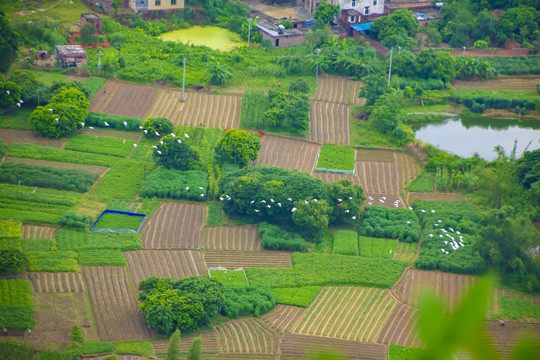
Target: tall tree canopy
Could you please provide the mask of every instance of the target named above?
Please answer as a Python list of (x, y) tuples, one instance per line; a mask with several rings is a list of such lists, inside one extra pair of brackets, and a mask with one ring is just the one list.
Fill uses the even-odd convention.
[(339, 15), (340, 5), (338, 4), (332, 4), (325, 1), (321, 1), (313, 14), (317, 26), (321, 28), (330, 23), (335, 17)]
[(246, 165), (251, 161), (257, 160), (258, 152), (262, 146), (258, 134), (253, 134), (243, 130), (231, 129), (225, 132), (221, 140), (216, 145), (215, 150), (216, 158), (221, 161), (225, 161), (234, 162), (235, 164)]
[(11, 64), (15, 58), (18, 45), (18, 37), (17, 33), (13, 30), (10, 24), (3, 11), (0, 10), (0, 72), (7, 72), (9, 69)]
[(172, 168), (180, 170), (189, 170), (197, 168), (200, 163), (198, 154), (189, 144), (189, 139), (182, 137), (185, 140), (183, 140), (170, 134), (169, 135), (163, 136), (154, 150), (152, 155), (157, 165), (162, 165), (169, 169)]

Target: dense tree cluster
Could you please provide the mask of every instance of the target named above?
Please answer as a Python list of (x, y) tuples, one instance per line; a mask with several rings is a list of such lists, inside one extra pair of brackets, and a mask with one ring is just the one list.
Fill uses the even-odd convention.
[(174, 124), (169, 120), (165, 118), (159, 117), (158, 118), (150, 117), (143, 124), (143, 129), (145, 136), (149, 138), (162, 137), (173, 133), (174, 129)]
[(154, 149), (152, 156), (157, 165), (161, 165), (169, 169), (186, 170), (196, 169), (200, 164), (198, 153), (189, 145), (189, 139), (185, 138), (182, 140), (171, 133), (162, 137), (160, 141)]
[(0, 251), (0, 273), (15, 271), (22, 271), (28, 263), (28, 259), (24, 252), (17, 249), (4, 249)]
[(215, 154), (217, 159), (222, 162), (224, 161), (231, 162), (245, 166), (251, 161), (257, 160), (258, 152), (261, 147), (261, 142), (259, 138), (259, 134), (255, 134), (242, 130), (230, 129), (225, 132), (222, 138), (215, 147)]
[(280, 90), (269, 90), (268, 95), (269, 100), (268, 109), (264, 114), (264, 124), (272, 128), (289, 128), (295, 132), (301, 133), (309, 128), (309, 116), (310, 104), (308, 95), (301, 92), (291, 92), (287, 93)]
[(388, 47), (395, 46), (395, 47), (399, 46), (408, 48), (412, 48), (416, 47), (416, 40), (415, 38), (418, 26), (418, 22), (411, 11), (403, 9), (399, 9), (388, 15), (375, 20), (370, 30), (370, 34), (371, 34), (381, 41), (383, 45)]
[(11, 64), (15, 58), (19, 39), (17, 34), (10, 25), (8, 20), (5, 16), (4, 12), (0, 10), (0, 72), (7, 72), (9, 69)]

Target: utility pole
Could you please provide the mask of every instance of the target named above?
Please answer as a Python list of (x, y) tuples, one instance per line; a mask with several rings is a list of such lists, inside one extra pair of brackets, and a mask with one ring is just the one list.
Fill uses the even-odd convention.
[(103, 54), (102, 51), (99, 51), (98, 56), (99, 56), (98, 61), (98, 75), (100, 75), (100, 71), (102, 67), (101, 62), (101, 58)]
[(185, 86), (185, 81), (186, 63), (186, 59), (184, 56), (183, 65), (183, 77), (182, 94), (181, 100), (183, 103), (185, 96), (184, 98)]
[(393, 52), (393, 47), (391, 47), (390, 56), (389, 70), (388, 81), (388, 87), (390, 87), (391, 75), (392, 58)]
[(249, 22), (248, 29), (248, 49), (250, 46), (250, 39), (251, 35), (250, 37), (251, 29), (251, 24), (253, 20), (254, 19), (249, 18), (251, 19), (248, 19), (248, 24)]
[(39, 89), (37, 90), (38, 100), (38, 106), (40, 106), (40, 95), (41, 89)]
[(317, 49), (316, 51), (317, 57), (316, 74), (316, 81), (318, 82), (319, 65), (319, 58), (321, 51), (321, 49)]

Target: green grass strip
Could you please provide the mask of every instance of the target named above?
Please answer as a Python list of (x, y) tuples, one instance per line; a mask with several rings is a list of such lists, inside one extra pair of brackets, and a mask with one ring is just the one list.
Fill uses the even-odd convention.
[(331, 144), (325, 144), (322, 146), (316, 168), (321, 169), (326, 169), (348, 171), (353, 171), (355, 168), (355, 149), (345, 146), (339, 146)]

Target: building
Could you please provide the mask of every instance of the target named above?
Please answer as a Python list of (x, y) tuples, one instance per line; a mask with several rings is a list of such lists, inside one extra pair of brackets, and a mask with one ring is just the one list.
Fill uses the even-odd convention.
[[(334, 4), (340, 4), (340, 11), (354, 10), (363, 15), (384, 14), (384, 0), (326, 0), (328, 2)], [(304, 0), (304, 9), (311, 14), (313, 14), (317, 8), (320, 2), (325, 1), (325, 0)]]
[(261, 19), (256, 25), (263, 39), (270, 39), (272, 42), (272, 46), (277, 47), (287, 47), (297, 45), (303, 44), (305, 32), (295, 28), (290, 29), (286, 29), (275, 24), (265, 19)]
[(183, 9), (184, 7), (184, 0), (129, 0), (129, 7), (137, 12), (140, 11), (170, 10)]
[(93, 23), (96, 27), (98, 33), (101, 34), (102, 30), (102, 20), (99, 16), (94, 13), (88, 13), (84, 14), (81, 14), (80, 25), (81, 29), (84, 26), (89, 23)]
[(87, 64), (87, 55), (83, 48), (79, 45), (56, 45), (55, 48), (55, 57), (58, 61), (59, 65), (62, 67), (75, 66), (83, 64)]

